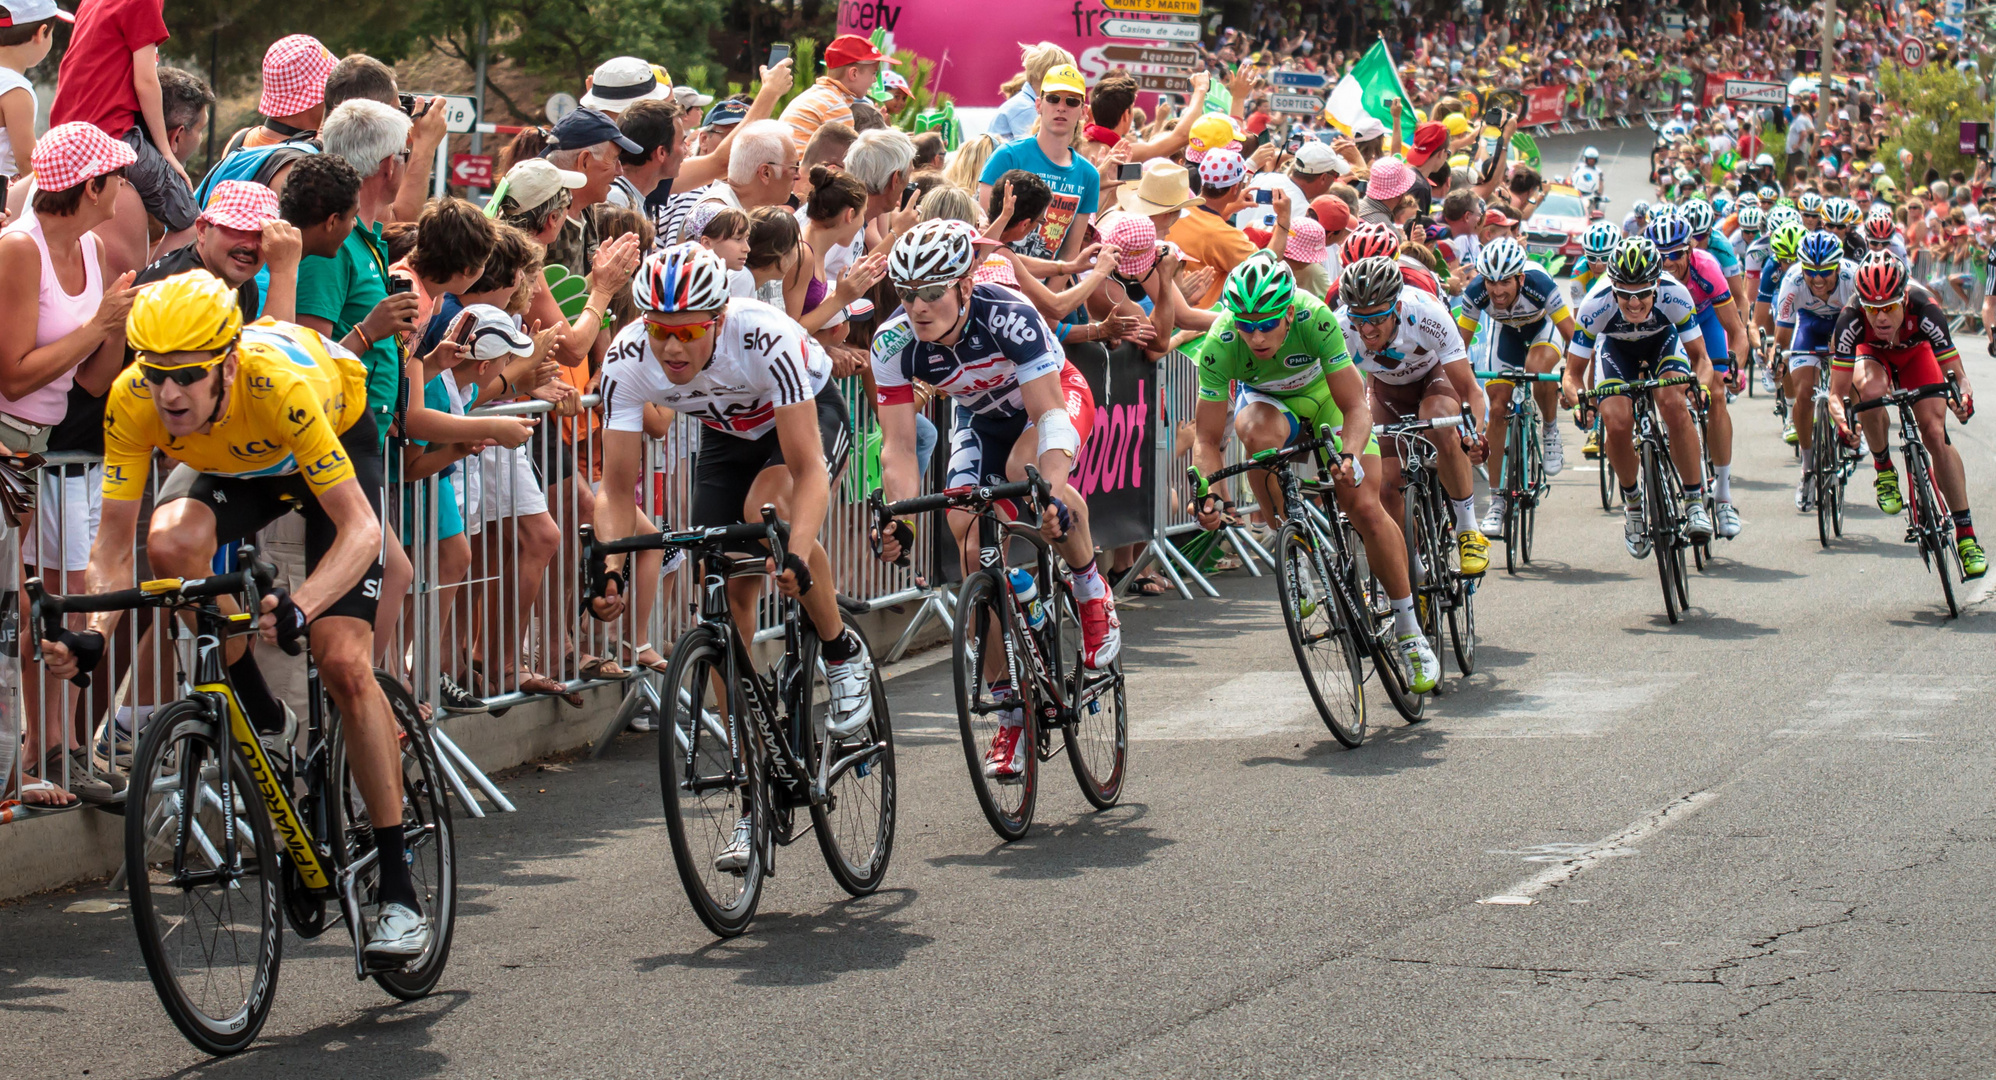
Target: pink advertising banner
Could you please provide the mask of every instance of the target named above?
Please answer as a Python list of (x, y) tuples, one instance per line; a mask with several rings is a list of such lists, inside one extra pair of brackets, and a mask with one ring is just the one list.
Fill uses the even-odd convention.
[(1101, 30), (1105, 20), (1150, 18), (1105, 8), (1100, 0), (1002, 0), (988, 7), (959, 0), (840, 0), (839, 31), (867, 36), (877, 28), (887, 29), (891, 49), (909, 49), (938, 63), (936, 87), (964, 106), (997, 106), (1004, 100), (997, 88), (1020, 70), (1019, 44), (1051, 41), (1071, 51), (1088, 83), (1118, 65), (1103, 58), (1103, 46), (1132, 41), (1107, 37)]

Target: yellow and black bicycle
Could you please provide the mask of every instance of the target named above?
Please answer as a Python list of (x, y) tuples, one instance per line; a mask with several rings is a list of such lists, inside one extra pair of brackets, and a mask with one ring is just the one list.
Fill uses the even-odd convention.
[[(451, 947), (456, 894), (453, 835), (446, 797), (427, 731), (413, 698), (392, 677), (376, 672), (398, 724), (403, 768), (403, 820), (414, 885), (434, 928), (429, 950), (395, 970), (371, 969), (362, 958), (378, 875), (367, 810), (347, 768), (340, 716), (321, 692), (316, 668), (311, 671), (309, 713), (298, 731), (260, 732), (250, 723), (228, 678), (223, 646), (229, 638), (254, 632), (259, 600), (270, 591), (274, 572), (247, 547), (239, 551), (240, 571), (203, 578), (150, 580), (137, 588), (93, 595), (51, 596), (33, 578), (24, 584), (43, 638), (56, 639), (66, 613), (154, 610), (163, 621), (188, 612), (194, 621), (192, 686), (183, 681), (179, 698), (154, 712), (139, 735), (126, 800), (126, 869), (132, 918), (151, 980), (171, 1019), (192, 1044), (211, 1054), (231, 1054), (253, 1043), (273, 1003), (286, 917), (299, 937), (313, 938), (341, 919), (353, 938), (356, 978), (373, 977), (388, 993), (407, 1001), (430, 993), (442, 974)], [(216, 600), (236, 597), (240, 612), (223, 612)]]

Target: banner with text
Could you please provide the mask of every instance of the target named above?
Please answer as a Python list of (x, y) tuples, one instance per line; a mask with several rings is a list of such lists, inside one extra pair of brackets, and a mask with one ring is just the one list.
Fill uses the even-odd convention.
[(1145, 359), (1139, 346), (1126, 344), (1110, 350), (1085, 345), (1068, 349), (1068, 356), (1089, 383), (1096, 402), (1095, 424), (1075, 463), (1069, 483), (1088, 501), (1091, 535), (1101, 549), (1149, 540), (1153, 534), (1155, 503), (1155, 459), (1157, 436), (1152, 416), (1157, 387), (1156, 365)]
[(1524, 91), (1525, 106), (1523, 115), (1519, 121), (1519, 127), (1530, 127), (1559, 121), (1563, 117), (1565, 88), (1561, 86), (1534, 87)]

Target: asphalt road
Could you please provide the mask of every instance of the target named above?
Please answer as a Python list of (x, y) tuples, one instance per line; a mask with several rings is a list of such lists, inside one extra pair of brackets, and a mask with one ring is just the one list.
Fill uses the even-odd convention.
[[(889, 683), (900, 739), (903, 817), (888, 887), (872, 899), (845, 899), (807, 844), (784, 850), (751, 933), (717, 943), (689, 912), (668, 861), (652, 739), (626, 735), (607, 756), (509, 780), (520, 814), (459, 823), (463, 918), (441, 992), (406, 1006), (353, 979), (343, 943), (289, 941), (277, 1003), (261, 1042), (238, 1058), (210, 1064), (183, 1043), (153, 1000), (125, 913), (72, 910), (106, 893), (65, 894), (0, 908), (0, 1041), (12, 1075), (323, 1077), (983, 1076), (1030, 1077), (1986, 1076), (1996, 1052), (1996, 925), (1986, 893), (1996, 863), (1990, 617), (1980, 599), (1953, 622), (1898, 522), (1859, 505), (1844, 541), (1825, 551), (1790, 500), (1796, 467), (1764, 402), (1741, 400), (1735, 486), (1748, 528), (1691, 587), (1694, 611), (1668, 626), (1652, 564), (1630, 560), (1570, 434), (1570, 465), (1542, 516), (1538, 563), (1515, 579), (1493, 571), (1480, 595), (1480, 672), (1451, 682), (1423, 725), (1403, 726), (1375, 699), (1375, 736), (1358, 751), (1339, 748), (1302, 698), (1268, 580), (1224, 575), (1221, 601), (1166, 598), (1123, 610), (1134, 736), (1125, 805), (1095, 814), (1050, 771), (1037, 826), (1018, 844), (996, 843), (967, 788), (944, 664), (906, 672)], [(1647, 131), (1591, 136), (1608, 154), (1617, 214), (1635, 197)], [(1977, 506), (1992, 506), (1992, 433), (1986, 419), (1956, 431)], [(1964, 343), (1973, 377), (1996, 387), (1980, 337)], [(1583, 140), (1548, 140), (1548, 157), (1564, 164)], [(1532, 905), (1478, 903), (1527, 892)]]

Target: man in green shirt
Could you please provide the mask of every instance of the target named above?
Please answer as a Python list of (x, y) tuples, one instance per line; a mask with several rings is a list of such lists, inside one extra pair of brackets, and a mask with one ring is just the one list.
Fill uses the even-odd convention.
[[(1221, 317), (1209, 330), (1195, 358), (1198, 386), (1194, 423), (1193, 464), (1204, 474), (1222, 468), (1228, 418), (1249, 455), (1312, 437), (1323, 424), (1338, 429), (1334, 487), (1336, 499), (1362, 539), (1370, 566), (1391, 600), (1412, 597), (1404, 534), (1380, 503), (1381, 468), (1363, 376), (1352, 362), (1339, 322), (1324, 302), (1296, 289), (1292, 273), (1284, 261), (1263, 250), (1231, 271), (1221, 293)], [(1431, 646), (1416, 625), (1398, 627), (1416, 693), (1433, 689), (1440, 667)], [(1217, 529), (1228, 506), (1222, 485), (1216, 485), (1210, 497), (1190, 507), (1204, 530)], [(1250, 472), (1257, 499), (1278, 516), (1283, 510), (1280, 492), (1267, 472)], [(1342, 449), (1352, 445), (1364, 446), (1358, 455)]]

